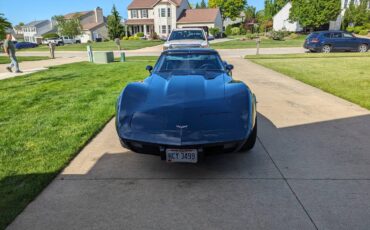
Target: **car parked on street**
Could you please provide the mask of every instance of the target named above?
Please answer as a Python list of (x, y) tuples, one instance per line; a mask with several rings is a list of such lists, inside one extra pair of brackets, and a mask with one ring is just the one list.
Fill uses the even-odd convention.
[(214, 49), (172, 49), (163, 52), (154, 67), (146, 66), (151, 75), (142, 82), (132, 83), (126, 86), (118, 98), (116, 110), (116, 129), (122, 145), (135, 152), (160, 155), (162, 160), (170, 162), (180, 162), (195, 163), (204, 156), (208, 154), (234, 152), (244, 152), (253, 148), (256, 141), (257, 130), (256, 109), (256, 98), (252, 91), (245, 83), (233, 79), (231, 73), (233, 66), (222, 61), (219, 55)]
[(348, 51), (367, 52), (370, 46), (370, 39), (356, 37), (352, 34), (348, 32), (342, 31), (317, 31), (319, 32), (314, 32), (309, 35), (306, 39), (304, 44), (304, 48), (309, 50), (312, 52), (318, 52), (329, 53), (333, 51)]
[(209, 48), (209, 44), (208, 40), (209, 40), (204, 30), (200, 28), (176, 28), (178, 29), (173, 29), (166, 42), (164, 43), (163, 48), (165, 50), (169, 49), (184, 48)]
[(26, 42), (19, 42), (15, 44), (15, 48), (18, 49), (30, 48), (34, 48), (38, 46), (36, 43)]
[(48, 44), (52, 43), (58, 46), (64, 45), (67, 44), (78, 44), (82, 42), (80, 41), (82, 40), (73, 38), (66, 36), (61, 36), (63, 37), (49, 38), (42, 41), (42, 44), (48, 45)]

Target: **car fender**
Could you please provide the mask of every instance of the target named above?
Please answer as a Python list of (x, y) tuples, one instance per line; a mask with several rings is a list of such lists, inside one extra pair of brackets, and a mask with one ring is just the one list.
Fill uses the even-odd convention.
[(137, 82), (128, 84), (123, 90), (118, 98), (116, 108), (116, 127), (119, 128), (122, 126), (130, 124), (133, 114), (139, 106), (145, 102), (148, 94), (148, 88), (149, 80), (142, 82)]
[(256, 107), (256, 97), (248, 86), (244, 83), (240, 81), (232, 80), (225, 85), (225, 95), (227, 99), (230, 106), (235, 109), (235, 112), (243, 114), (247, 123), (248, 123), (248, 128), (250, 132), (255, 124), (256, 114), (257, 116)]

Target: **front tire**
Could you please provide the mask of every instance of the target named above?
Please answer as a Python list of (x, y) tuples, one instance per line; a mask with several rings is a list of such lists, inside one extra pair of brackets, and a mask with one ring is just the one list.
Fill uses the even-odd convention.
[(321, 51), (323, 52), (321, 53), (330, 53), (332, 49), (333, 48), (329, 45), (325, 45), (323, 46)]
[(368, 45), (364, 44), (361, 44), (358, 49), (358, 52), (364, 53), (368, 51)]
[(240, 150), (240, 152), (246, 152), (252, 150), (255, 145), (257, 138), (257, 119), (256, 119), (254, 128), (253, 129), (250, 135), (247, 140), (244, 144)]

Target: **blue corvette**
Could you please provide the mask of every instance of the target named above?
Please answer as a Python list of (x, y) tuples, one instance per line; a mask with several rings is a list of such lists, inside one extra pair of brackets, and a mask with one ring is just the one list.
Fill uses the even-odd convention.
[(125, 87), (118, 100), (116, 110), (116, 128), (120, 139), (123, 146), (135, 152), (160, 155), (162, 159), (171, 162), (184, 162), (195, 163), (206, 155), (210, 153), (247, 151), (253, 148), (256, 141), (257, 132), (256, 113), (256, 97), (244, 82), (233, 80), (231, 73), (233, 66), (222, 61), (218, 53), (211, 49), (176, 49), (163, 52), (154, 67), (146, 66), (151, 75), (140, 83), (132, 83)]

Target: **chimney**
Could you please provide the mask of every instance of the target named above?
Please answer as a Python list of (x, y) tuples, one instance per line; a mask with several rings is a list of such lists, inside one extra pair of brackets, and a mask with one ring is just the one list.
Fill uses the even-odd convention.
[(104, 21), (103, 15), (103, 11), (102, 8), (98, 7), (95, 9), (95, 15), (96, 23), (103, 23)]

